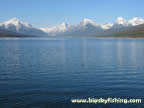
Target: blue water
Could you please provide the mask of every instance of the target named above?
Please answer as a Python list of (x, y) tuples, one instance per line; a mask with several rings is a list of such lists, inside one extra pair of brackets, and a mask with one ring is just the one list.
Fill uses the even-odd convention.
[(0, 41), (0, 108), (122, 108), (126, 107), (131, 108), (143, 108), (144, 104), (106, 104), (108, 105), (100, 104), (72, 104), (70, 100), (73, 98), (86, 98), (90, 97), (99, 98), (105, 98), (110, 97), (115, 98), (144, 98), (144, 39), (108, 39), (86, 38), (59, 38), (34, 39), (26, 38), (16, 39), (18, 38), (8, 39), (2, 38)]

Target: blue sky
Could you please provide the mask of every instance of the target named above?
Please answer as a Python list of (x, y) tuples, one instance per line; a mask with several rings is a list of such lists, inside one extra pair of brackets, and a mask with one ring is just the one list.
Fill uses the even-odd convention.
[(74, 24), (79, 23), (82, 19), (87, 18), (91, 19), (98, 23), (98, 24), (102, 23), (111, 22), (115, 21), (118, 16), (124, 17), (125, 19), (129, 19), (135, 17), (140, 17), (144, 18), (144, 0), (1, 0), (0, 3), (0, 22), (2, 22), (15, 17), (20, 19), (33, 25), (33, 26), (40, 27), (46, 27), (63, 23), (69, 23)]

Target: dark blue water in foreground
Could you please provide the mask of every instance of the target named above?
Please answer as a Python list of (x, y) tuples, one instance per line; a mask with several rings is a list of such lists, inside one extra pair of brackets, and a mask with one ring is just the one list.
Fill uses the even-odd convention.
[(23, 38), (21, 39), (0, 39), (0, 108), (116, 108), (122, 108), (126, 107), (131, 108), (144, 108), (144, 104), (106, 104), (108, 105), (100, 104), (72, 104), (70, 100), (73, 98), (86, 98), (90, 97), (99, 98), (115, 97), (120, 98), (144, 98), (144, 39), (107, 39), (85, 38), (70, 38), (48, 39), (29, 39)]

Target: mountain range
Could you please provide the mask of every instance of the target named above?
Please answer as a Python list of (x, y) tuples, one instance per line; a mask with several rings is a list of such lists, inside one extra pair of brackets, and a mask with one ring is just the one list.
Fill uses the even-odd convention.
[(113, 36), (111, 37), (116, 36), (120, 37), (123, 36), (130, 37), (128, 36), (137, 37), (137, 36), (144, 37), (144, 19), (136, 17), (132, 19), (128, 20), (123, 19), (125, 18), (119, 17), (118, 17), (116, 21), (114, 23), (100, 24), (95, 23), (93, 20), (87, 19), (82, 20), (79, 24), (63, 24), (56, 26), (45, 28), (38, 28), (34, 27), (30, 24), (23, 22), (16, 18), (11, 19), (2, 23), (0, 23), (0, 36), (4, 36), (2, 37), (9, 36), (96, 36), (98, 37)]

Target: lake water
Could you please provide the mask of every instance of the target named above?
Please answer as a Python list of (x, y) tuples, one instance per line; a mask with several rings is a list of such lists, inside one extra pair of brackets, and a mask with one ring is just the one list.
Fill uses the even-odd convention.
[(72, 104), (70, 99), (75, 99), (92, 97), (95, 98), (106, 98), (110, 97), (115, 98), (137, 98), (144, 99), (144, 39), (111, 39), (83, 38), (52, 38), (40, 39), (20, 38), (22, 39), (12, 38), (14, 39), (1, 38), (0, 41), (0, 108), (116, 108), (144, 108), (144, 104), (106, 104), (108, 105), (100, 104)]

